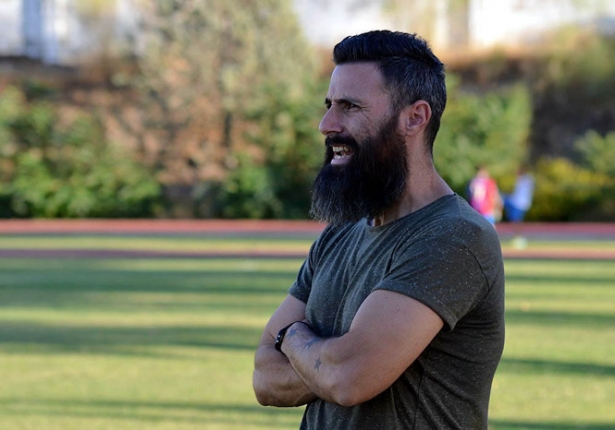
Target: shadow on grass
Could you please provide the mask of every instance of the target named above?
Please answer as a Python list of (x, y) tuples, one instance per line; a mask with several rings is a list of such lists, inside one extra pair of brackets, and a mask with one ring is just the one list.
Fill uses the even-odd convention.
[(191, 347), (236, 350), (254, 351), (262, 333), (261, 329), (244, 328), (229, 326), (184, 326), (162, 327), (151, 326), (145, 327), (115, 327), (104, 326), (92, 327), (52, 326), (28, 323), (1, 323), (0, 328), (0, 343), (5, 353), (35, 349), (50, 352), (77, 352), (81, 353), (130, 354), (132, 350), (139, 355), (148, 355), (142, 353), (144, 347)]
[[(118, 419), (135, 421), (136, 428), (155, 422), (171, 421), (177, 423), (185, 423), (222, 424), (238, 426), (267, 426), (267, 428), (298, 428), (303, 408), (267, 408), (256, 405), (244, 405), (180, 402), (133, 401), (121, 400), (97, 400), (65, 399), (61, 400), (49, 399), (2, 399), (0, 403), (0, 410), (5, 419), (11, 416), (24, 416), (78, 418), (109, 420)], [(611, 430), (615, 427), (615, 423), (595, 423), (579, 422), (573, 423), (524, 421), (518, 420), (493, 419), (489, 421), (491, 430)]]
[[(91, 269), (72, 264), (69, 270), (39, 269), (33, 261), (31, 269), (3, 270), (0, 276), (0, 307), (4, 310), (14, 309), (19, 318), (0, 320), (0, 344), (5, 352), (38, 351), (45, 353), (75, 352), (80, 353), (151, 356), (181, 355), (181, 350), (171, 348), (160, 354), (161, 346), (254, 351), (262, 332), (262, 327), (253, 328), (230, 324), (225, 326), (182, 322), (183, 315), (190, 313), (193, 318), (210, 313), (235, 315), (239, 319), (246, 315), (269, 315), (281, 301), (295, 277), (286, 271), (172, 270), (158, 272)], [(174, 325), (131, 325), (131, 314), (165, 315), (167, 320), (177, 319)], [(47, 310), (63, 315), (62, 324), (46, 323), (25, 319), (39, 310)], [(96, 325), (84, 324), (79, 320), (84, 312), (99, 311), (102, 318), (108, 312), (108, 321)], [(113, 315), (121, 315), (125, 324), (113, 324)]]
[(611, 430), (615, 429), (615, 422), (607, 423), (589, 423), (579, 422), (574, 424), (550, 422), (545, 423), (541, 422), (518, 421), (508, 420), (489, 420), (490, 427), (489, 428), (493, 430)]
[(75, 291), (82, 292), (171, 292), (175, 293), (214, 292), (226, 294), (234, 294), (247, 292), (262, 293), (274, 293), (279, 292), (281, 288), (286, 288), (294, 281), (296, 273), (269, 271), (216, 271), (212, 270), (196, 271), (192, 270), (151, 272), (141, 271), (90, 270), (76, 271), (49, 271), (12, 272), (3, 271), (0, 281), (0, 289), (15, 286), (38, 289), (42, 287), (49, 292)]
[(576, 285), (582, 285), (595, 287), (600, 286), (611, 287), (615, 281), (615, 271), (612, 276), (606, 275), (593, 275), (589, 276), (585, 274), (579, 275), (572, 275), (568, 273), (559, 274), (555, 273), (546, 275), (536, 275), (506, 274), (506, 282), (512, 284), (512, 283), (529, 284), (542, 287), (558, 288), (563, 286)]
[(295, 278), (295, 274), (271, 271), (184, 271), (138, 272), (89, 270), (79, 271), (2, 271), (0, 278), (0, 308), (17, 308), (25, 310), (47, 309), (82, 312), (88, 310), (119, 312), (176, 312), (189, 311), (208, 312), (263, 313), (270, 314), (281, 301)]
[(606, 328), (615, 326), (615, 315), (586, 313), (553, 311), (513, 310), (510, 309), (506, 311), (506, 320), (507, 324), (529, 324), (582, 327), (596, 327), (601, 326)]
[(601, 376), (611, 377), (615, 377), (615, 366), (606, 365), (602, 365), (591, 363), (567, 362), (550, 360), (524, 359), (508, 358), (504, 357), (501, 361), (497, 372), (504, 372), (520, 374), (569, 374)]
[(148, 422), (157, 422), (170, 421), (178, 423), (184, 422), (210, 424), (231, 424), (240, 428), (244, 426), (265, 426), (271, 428), (298, 428), (303, 408), (267, 408), (257, 405), (246, 405), (182, 402), (113, 400), (49, 399), (0, 399), (0, 410), (2, 417), (15, 416), (35, 416), (81, 418), (108, 420), (118, 419), (135, 421), (136, 428), (141, 428)]

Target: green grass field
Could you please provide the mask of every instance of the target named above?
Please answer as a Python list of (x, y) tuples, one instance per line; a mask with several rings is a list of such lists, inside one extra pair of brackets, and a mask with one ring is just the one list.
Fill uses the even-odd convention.
[[(252, 357), (263, 325), (284, 295), (302, 261), (298, 259), (102, 259), (0, 258), (0, 429), (70, 430), (75, 429), (137, 430), (240, 429), (297, 429), (302, 409), (262, 408), (255, 402), (251, 388)], [(494, 382), (491, 406), (491, 429), (530, 430), (615, 429), (615, 261), (507, 260), (507, 341), (504, 356)], [(87, 249), (236, 250), (249, 249), (307, 251), (309, 238), (271, 239), (140, 237), (121, 238), (74, 236), (0, 236), (0, 249)], [(543, 243), (539, 246), (604, 248), (606, 242)]]

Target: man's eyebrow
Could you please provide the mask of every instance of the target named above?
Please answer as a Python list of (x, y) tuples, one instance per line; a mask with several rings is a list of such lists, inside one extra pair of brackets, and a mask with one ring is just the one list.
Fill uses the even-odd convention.
[(347, 98), (338, 98), (334, 100), (330, 99), (329, 97), (325, 98), (325, 104), (326, 106), (330, 106), (334, 103), (339, 104), (348, 104), (359, 105), (360, 101), (355, 99)]

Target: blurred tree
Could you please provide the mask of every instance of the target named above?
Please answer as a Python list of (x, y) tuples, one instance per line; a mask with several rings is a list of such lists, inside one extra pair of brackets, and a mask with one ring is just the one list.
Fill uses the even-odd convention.
[(611, 221), (615, 220), (615, 187), (615, 132), (610, 132), (603, 136), (593, 130), (589, 130), (586, 134), (575, 141), (575, 148), (580, 152), (582, 159), (581, 166), (602, 180), (595, 181), (591, 184), (594, 192), (597, 196), (592, 200), (590, 208), (585, 213), (578, 217), (590, 220)]
[(615, 132), (611, 132), (603, 136), (593, 130), (591, 130), (575, 142), (576, 149), (582, 154), (585, 167), (602, 174), (615, 178)]
[(38, 100), (28, 102), (22, 92), (13, 86), (0, 93), (0, 217), (145, 217), (154, 215), (154, 206), (159, 194), (159, 186), (142, 166), (135, 162), (126, 151), (108, 142), (101, 124), (92, 115), (80, 114), (73, 118), (62, 117), (51, 103)]
[(615, 37), (598, 33), (594, 29), (566, 26), (553, 33), (549, 50), (543, 55), (532, 69), (531, 78), (533, 105), (533, 158), (537, 159), (543, 156), (562, 156), (577, 162), (578, 152), (575, 147), (575, 141), (586, 134), (591, 129), (603, 135), (613, 130), (615, 122), (615, 110), (613, 106), (613, 94), (615, 94)]
[(531, 120), (531, 100), (528, 89), (523, 84), (481, 95), (461, 91), (458, 79), (453, 75), (449, 75), (447, 81), (449, 92), (448, 105), (444, 113), (441, 129), (434, 146), (435, 163), (442, 175), (457, 193), (464, 195), (467, 183), (474, 174), (478, 165), (486, 165), (492, 176), (500, 182), (501, 178), (513, 177), (519, 165), (527, 158), (529, 133)]
[[(138, 60), (140, 73), (135, 84), (141, 95), (145, 127), (139, 140), (141, 155), (152, 163), (164, 185), (183, 185), (191, 188), (188, 205), (199, 199), (207, 204), (195, 204), (186, 216), (216, 216), (222, 210), (210, 194), (223, 193), (228, 173), (247, 165), (254, 169), (265, 169), (267, 162), (276, 158), (271, 152), (279, 153), (279, 146), (312, 145), (316, 134), (305, 134), (298, 129), (305, 126), (306, 115), (290, 107), (314, 96), (310, 89), (317, 72), (316, 57), (303, 37), (289, 0), (239, 0), (231, 2), (224, 0), (155, 0), (146, 4), (143, 25), (146, 44), (142, 55)], [(259, 176), (270, 178), (274, 194), (281, 179), (271, 171)], [(245, 198), (251, 198), (253, 192), (244, 188)], [(275, 127), (284, 131), (267, 136)], [(289, 121), (277, 127), (277, 122), (289, 117)], [(243, 212), (231, 212), (237, 216), (249, 215)], [(303, 195), (308, 196), (308, 190), (299, 190)], [(246, 183), (238, 180), (234, 186)], [(291, 150), (285, 154), (292, 158)], [(230, 173), (235, 177), (241, 173)]]
[[(551, 158), (542, 157), (536, 164), (534, 171), (536, 183), (536, 188), (532, 205), (527, 215), (527, 220), (554, 221), (579, 221), (596, 220), (593, 215), (606, 201), (603, 192), (612, 181), (606, 174), (578, 166), (566, 158), (558, 157)], [(611, 211), (613, 210), (612, 199), (608, 199)], [(597, 216), (601, 217), (608, 214), (603, 212)]]
[(323, 79), (318, 86), (307, 92), (305, 97), (289, 97), (273, 88), (263, 89), (270, 94), (264, 98), (268, 103), (257, 107), (248, 112), (248, 119), (259, 124), (246, 134), (247, 141), (267, 150), (255, 158), (245, 155), (238, 159), (238, 168), (232, 170), (224, 185), (224, 191), (221, 202), (221, 215), (226, 217), (273, 218), (305, 218), (309, 211), (310, 198), (309, 191), (317, 170), (323, 161), (324, 153), (323, 140), (318, 131), (318, 121), (322, 115), (323, 103), (327, 82)]

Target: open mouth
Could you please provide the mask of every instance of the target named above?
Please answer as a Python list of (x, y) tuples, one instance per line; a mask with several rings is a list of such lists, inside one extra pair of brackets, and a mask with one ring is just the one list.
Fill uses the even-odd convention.
[(340, 164), (350, 159), (354, 152), (353, 149), (348, 146), (344, 145), (332, 145), (331, 147), (333, 154), (332, 164)]

